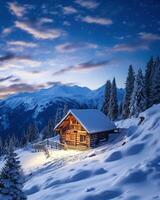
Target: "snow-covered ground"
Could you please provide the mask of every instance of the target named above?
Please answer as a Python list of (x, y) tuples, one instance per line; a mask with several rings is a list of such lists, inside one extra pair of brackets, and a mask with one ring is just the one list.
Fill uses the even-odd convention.
[(160, 105), (156, 105), (139, 115), (145, 117), (145, 119), (139, 126), (139, 118), (135, 119), (133, 118), (117, 122), (117, 126), (124, 129), (122, 134), (118, 136), (116, 140), (93, 150), (85, 151), (83, 152), (71, 150), (66, 151), (60, 150), (50, 150), (51, 157), (47, 159), (42, 153), (35, 153), (25, 150), (17, 150), (26, 176), (26, 182), (24, 188), (29, 200), (74, 200), (107, 200), (111, 199), (132, 200), (160, 200)]

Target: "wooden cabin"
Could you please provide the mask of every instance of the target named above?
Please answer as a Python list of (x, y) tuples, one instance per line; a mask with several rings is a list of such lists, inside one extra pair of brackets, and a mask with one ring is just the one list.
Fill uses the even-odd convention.
[(100, 141), (108, 140), (108, 136), (111, 132), (112, 134), (116, 128), (115, 124), (105, 115), (100, 111), (96, 109), (71, 109), (66, 115), (60, 122), (56, 125), (54, 130), (60, 135), (60, 142), (67, 145), (67, 147), (72, 148), (85, 149), (97, 146)]

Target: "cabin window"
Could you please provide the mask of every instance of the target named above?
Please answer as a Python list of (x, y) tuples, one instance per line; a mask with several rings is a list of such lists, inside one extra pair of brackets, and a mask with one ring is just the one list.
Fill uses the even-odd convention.
[(86, 141), (86, 136), (84, 135), (80, 135), (80, 142), (82, 142)]

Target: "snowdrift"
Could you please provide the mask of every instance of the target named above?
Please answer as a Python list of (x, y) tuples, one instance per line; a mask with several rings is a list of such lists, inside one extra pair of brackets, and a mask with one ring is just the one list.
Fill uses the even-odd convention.
[[(160, 105), (156, 105), (140, 114), (139, 118), (133, 118), (117, 122), (117, 126), (124, 131), (115, 139), (111, 139), (110, 143), (104, 145), (96, 149), (83, 152), (73, 151), (53, 151), (51, 156), (48, 160), (39, 153), (33, 153), (20, 150), (19, 153), (26, 176), (26, 181), (24, 189), (27, 195), (29, 200), (66, 200), (64, 199), (71, 200), (107, 200), (112, 199), (135, 200), (160, 200)], [(139, 125), (140, 117), (144, 117), (144, 119)], [(32, 165), (27, 165), (27, 163), (32, 163)]]

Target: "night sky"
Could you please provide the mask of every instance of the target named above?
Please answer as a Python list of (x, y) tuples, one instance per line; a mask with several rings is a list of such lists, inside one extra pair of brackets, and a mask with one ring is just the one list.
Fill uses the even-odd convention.
[(118, 88), (124, 87), (127, 72), (129, 64), (133, 64), (136, 71), (140, 66), (144, 70), (147, 60), (152, 56), (158, 56), (160, 48), (160, 0), (101, 0), (97, 1), (89, 0), (28, 0), (10, 1), (0, 0), (0, 95), (1, 99), (9, 94), (25, 91), (31, 91), (53, 85), (57, 83), (63, 83), (71, 85), (76, 84), (82, 86), (86, 86), (92, 89), (96, 89), (105, 83), (107, 79), (112, 79), (115, 75)]

